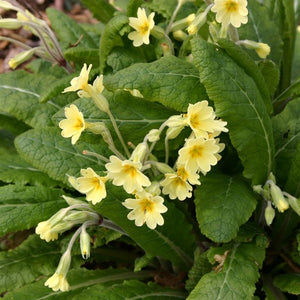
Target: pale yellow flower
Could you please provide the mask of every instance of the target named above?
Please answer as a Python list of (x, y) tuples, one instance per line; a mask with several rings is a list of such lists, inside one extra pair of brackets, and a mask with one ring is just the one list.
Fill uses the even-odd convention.
[(258, 46), (255, 50), (257, 54), (260, 58), (265, 59), (270, 53), (271, 49), (268, 44), (262, 43), (258, 43), (257, 42)]
[(82, 177), (77, 178), (77, 190), (82, 193), (87, 195), (86, 196), (86, 201), (91, 201), (94, 205), (99, 202), (106, 197), (106, 190), (105, 186), (106, 178), (98, 176), (91, 167), (86, 169), (81, 169), (81, 173)]
[(66, 138), (72, 137), (71, 142), (74, 145), (78, 140), (82, 132), (84, 131), (85, 127), (85, 122), (83, 116), (83, 115), (78, 109), (76, 105), (72, 104), (71, 103), (70, 107), (65, 107), (65, 115), (67, 119), (61, 120), (59, 123), (59, 127), (64, 130), (62, 130), (61, 135)]
[(181, 201), (191, 197), (193, 188), (190, 184), (195, 184), (199, 185), (200, 181), (198, 180), (199, 176), (199, 175), (194, 172), (190, 172), (183, 166), (185, 165), (180, 164), (177, 168), (177, 172), (171, 173), (167, 173), (165, 174), (165, 178), (161, 183), (162, 187), (163, 185), (163, 191), (162, 189), (163, 194), (169, 195), (170, 200), (171, 199), (175, 199), (177, 198)]
[(135, 220), (135, 226), (141, 226), (145, 223), (151, 229), (155, 229), (157, 225), (164, 225), (164, 220), (161, 214), (167, 212), (167, 207), (163, 205), (164, 200), (161, 196), (153, 195), (145, 191), (135, 193), (135, 199), (130, 198), (125, 200), (122, 204), (127, 208), (132, 210), (127, 216), (129, 220)]
[(217, 22), (222, 23), (222, 25), (226, 27), (231, 23), (234, 27), (239, 28), (242, 24), (246, 24), (248, 21), (248, 17), (247, 0), (214, 0), (214, 4), (212, 8), (211, 9), (215, 14), (216, 12), (216, 18)]
[(155, 24), (153, 19), (155, 14), (153, 11), (147, 18), (146, 12), (144, 8), (138, 8), (137, 14), (137, 18), (131, 17), (129, 19), (129, 25), (135, 29), (135, 31), (130, 33), (129, 32), (128, 38), (133, 41), (133, 45), (136, 47), (142, 46), (140, 45), (144, 44), (149, 44), (149, 40), (150, 32), (154, 27)]
[(208, 140), (201, 138), (196, 138), (194, 139), (187, 139), (184, 147), (179, 150), (179, 154), (178, 163), (184, 164), (186, 168), (189, 172), (193, 172), (200, 171), (205, 174), (206, 172), (210, 171), (211, 167), (217, 164), (218, 160), (217, 154), (220, 152), (220, 148), (217, 144), (215, 139), (208, 139)]
[(65, 276), (61, 274), (55, 273), (45, 282), (45, 284), (44, 285), (49, 287), (50, 288), (54, 291), (58, 291), (59, 290), (63, 292), (67, 291), (69, 290), (69, 286), (68, 281), (67, 281)]
[(149, 186), (151, 183), (148, 177), (144, 175), (141, 171), (142, 165), (140, 162), (135, 162), (128, 160), (121, 161), (118, 157), (114, 156), (110, 156), (110, 162), (105, 165), (105, 166), (108, 171), (108, 177), (113, 180), (113, 184), (117, 186), (123, 186), (124, 190), (128, 193), (132, 193), (135, 191), (142, 191), (144, 186)]
[(37, 226), (35, 230), (36, 234), (40, 235), (40, 238), (46, 240), (46, 242), (53, 241), (57, 239), (58, 239), (58, 232), (51, 232), (51, 224), (48, 219), (47, 221), (40, 222)]
[(87, 69), (87, 64), (84, 64), (79, 76), (72, 79), (71, 82), (71, 86), (64, 89), (63, 93), (68, 92), (75, 91), (84, 90), (87, 88), (88, 84), (89, 74), (92, 67), (91, 63)]
[(204, 100), (195, 104), (189, 104), (187, 114), (186, 121), (193, 131), (197, 137), (201, 137), (208, 138), (208, 133), (212, 133), (218, 131), (228, 132), (228, 129), (226, 128), (227, 122), (220, 120), (215, 120), (216, 116), (212, 107), (208, 106), (208, 101)]

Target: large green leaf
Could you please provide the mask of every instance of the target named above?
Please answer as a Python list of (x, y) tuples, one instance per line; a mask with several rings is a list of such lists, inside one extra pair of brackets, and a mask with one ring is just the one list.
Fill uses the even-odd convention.
[(175, 289), (165, 288), (162, 287), (153, 283), (146, 284), (135, 280), (130, 281), (126, 281), (122, 284), (115, 284), (111, 286), (107, 287), (102, 285), (95, 285), (87, 290), (84, 291), (75, 297), (74, 296), (74, 300), (80, 300), (88, 294), (89, 300), (97, 300), (101, 299), (110, 300), (139, 299), (152, 300), (163, 300), (186, 299), (186, 295), (185, 292), (176, 290)]
[(50, 127), (46, 129), (29, 130), (17, 137), (15, 141), (16, 147), (21, 156), (32, 165), (49, 175), (53, 179), (62, 181), (66, 183), (68, 182), (66, 174), (78, 176), (81, 168), (92, 167), (95, 171), (103, 170), (104, 166), (102, 162), (95, 157), (83, 155), (81, 151), (86, 150), (103, 154), (107, 153), (107, 147), (105, 146), (100, 137), (98, 143), (94, 145), (79, 141), (73, 146), (70, 140), (61, 137), (59, 129)]
[[(284, 185), (293, 163), (294, 158), (296, 155), (297, 144), (299, 143), (300, 139), (300, 121), (299, 117), (300, 113), (300, 97), (288, 103), (283, 111), (272, 119), (273, 123), (274, 136), (276, 152), (275, 155), (277, 170), (276, 175), (281, 184)], [(297, 177), (299, 182), (299, 171)]]
[(181, 111), (186, 111), (189, 103), (193, 103), (207, 98), (205, 90), (202, 84), (200, 83), (198, 70), (190, 63), (179, 59), (173, 56), (166, 56), (152, 63), (139, 63), (122, 70), (111, 76), (107, 76), (104, 81), (106, 88), (110, 90), (127, 89), (138, 89), (147, 100), (159, 102), (168, 107)]
[(244, 177), (252, 179), (252, 184), (260, 184), (264, 183), (273, 167), (274, 148), (273, 141), (272, 124), (263, 101), (260, 93), (253, 79), (246, 74), (223, 50), (216, 48), (216, 46), (208, 43), (198, 38), (192, 39), (192, 48), (195, 64), (200, 69), (200, 78), (205, 87), (210, 99), (214, 101), (217, 115), (228, 122), (229, 134), (233, 145), (236, 149), (243, 164), (244, 168)]
[(296, 295), (300, 295), (300, 274), (282, 274), (284, 275), (279, 275), (275, 277), (274, 282), (275, 286), (277, 286), (281, 290), (288, 293)]
[(70, 285), (70, 289), (69, 292), (54, 292), (49, 288), (44, 286), (45, 278), (42, 279), (34, 283), (26, 285), (18, 290), (15, 290), (7, 294), (4, 299), (17, 300), (22, 300), (26, 299), (35, 300), (39, 300), (46, 299), (51, 300), (55, 299), (68, 300), (74, 300), (76, 295), (83, 295), (89, 299), (89, 291), (90, 287), (95, 286), (100, 289), (103, 287), (107, 287), (111, 285), (123, 282), (124, 280), (137, 279), (143, 279), (149, 277), (149, 272), (138, 272), (134, 273), (125, 269), (89, 270), (82, 268), (78, 270), (72, 270), (68, 272), (67, 279)]
[(8, 252), (0, 252), (0, 293), (10, 290), (13, 290), (27, 283), (34, 282), (40, 275), (48, 275), (54, 272), (56, 265), (58, 262), (60, 254), (60, 250), (57, 243), (47, 243), (43, 241), (37, 236), (33, 235), (28, 238), (22, 245)]
[(52, 189), (41, 186), (32, 186), (10, 185), (0, 187), (0, 236), (2, 236), (9, 232), (21, 230), (29, 229), (37, 225), (39, 222), (47, 219), (61, 208), (67, 206), (64, 200), (61, 198), (62, 190), (58, 189)]
[(41, 185), (54, 186), (59, 183), (51, 179), (48, 175), (33, 167), (22, 159), (19, 155), (15, 154), (9, 154), (5, 155), (0, 155), (0, 180), (7, 183), (31, 184), (32, 185), (40, 184)]
[(116, 187), (111, 184), (107, 184), (108, 196), (95, 207), (98, 212), (111, 220), (120, 227), (150, 256), (159, 256), (169, 260), (176, 265), (186, 270), (191, 266), (195, 240), (194, 236), (191, 232), (192, 226), (187, 222), (183, 213), (170, 202), (165, 203), (169, 210), (163, 215), (165, 221), (163, 226), (159, 226), (153, 230), (149, 229), (145, 225), (141, 227), (137, 227), (134, 222), (127, 219), (127, 215), (130, 211), (124, 207), (121, 202), (130, 197), (122, 188)]
[(97, 48), (97, 45), (86, 31), (74, 20), (61, 11), (57, 10), (53, 8), (47, 8), (47, 15), (51, 21), (51, 25), (54, 29), (56, 33), (63, 48), (66, 49), (79, 42), (80, 40), (79, 45), (88, 48)]
[[(276, 24), (268, 15), (268, 11), (265, 6), (259, 5), (257, 1), (248, 1), (248, 23), (240, 27), (239, 30), (240, 39), (242, 40), (246, 39), (264, 43), (268, 44), (271, 49), (270, 53), (267, 58), (273, 60), (279, 68), (281, 62), (282, 56), (282, 40), (280, 36), (280, 33)], [(258, 56), (254, 50), (249, 50), (248, 52), (255, 60), (259, 60)]]
[(56, 78), (50, 75), (41, 76), (37, 74), (31, 74), (24, 71), (17, 71), (0, 75), (0, 104), (1, 110), (12, 115), (18, 119), (33, 127), (45, 127), (51, 125), (51, 121), (50, 117), (56, 112), (59, 107), (54, 102), (49, 102), (41, 105), (39, 102), (40, 95), (44, 90), (48, 88), (49, 83), (55, 80)]
[(265, 255), (265, 249), (267, 245), (267, 238), (258, 235), (255, 240), (250, 243), (238, 243), (228, 244), (218, 248), (211, 249), (211, 256), (218, 254), (219, 255), (224, 255), (227, 250), (229, 251), (224, 264), (221, 268), (219, 272), (213, 271), (203, 276), (198, 283), (187, 299), (190, 300), (198, 299), (205, 300), (226, 300), (239, 299), (252, 300), (255, 289), (255, 284), (259, 277), (259, 268), (261, 268)]
[[(123, 91), (112, 94), (107, 92), (107, 98), (109, 101), (110, 109), (115, 118), (119, 129), (126, 142), (131, 142), (135, 144), (142, 142), (146, 134), (153, 128), (159, 128), (162, 123), (172, 115), (176, 114), (176, 111), (167, 108), (159, 104), (150, 102), (140, 98), (133, 97), (130, 93)], [(74, 102), (75, 104), (83, 114), (87, 122), (104, 122), (110, 130), (113, 136), (114, 134), (113, 129), (109, 118), (107, 114), (101, 111), (96, 107), (91, 99), (82, 98)], [(64, 118), (64, 111), (63, 109), (53, 116), (53, 121), (57, 123)]]
[(225, 175), (212, 173), (202, 178), (201, 186), (197, 187), (195, 191), (195, 200), (197, 219), (202, 233), (215, 242), (228, 242), (236, 237), (240, 226), (249, 219), (256, 206), (256, 201), (254, 193), (246, 183), (239, 178), (232, 177)]
[(113, 16), (116, 11), (114, 7), (109, 4), (106, 0), (81, 0), (82, 3), (87, 6), (92, 13), (95, 18), (104, 23), (107, 23)]
[(85, 62), (87, 65), (92, 64), (94, 68), (95, 67), (99, 67), (99, 52), (98, 48), (97, 48), (96, 48), (74, 47), (76, 48), (71, 48), (64, 51), (64, 55), (67, 60), (72, 62), (77, 65), (82, 66)]

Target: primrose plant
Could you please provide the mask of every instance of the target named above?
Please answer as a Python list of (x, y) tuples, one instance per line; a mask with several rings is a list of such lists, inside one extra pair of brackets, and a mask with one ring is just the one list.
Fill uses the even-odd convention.
[[(39, 46), (32, 47), (11, 37), (0, 37), (3, 41), (15, 43), (25, 50), (9, 61), (12, 70), (25, 64), (25, 70), (17, 70), (0, 76), (0, 118), (4, 125), (0, 164), (5, 169), (0, 174), (0, 209), (2, 233), (7, 244), (20, 231), (24, 236), (18, 245), (4, 247), (0, 259), (0, 266), (7, 270), (6, 259), (16, 266), (0, 288), (8, 299), (24, 299), (29, 293), (40, 299), (62, 297), (77, 299), (82, 296), (100, 299), (231, 299), (286, 298), (286, 293), (300, 295), (299, 265), (300, 181), (299, 69), (300, 63), (297, 27), (300, 14), (300, 1), (252, 0), (193, 0), (151, 1), (131, 0), (111, 1), (81, 0), (99, 22), (94, 24), (79, 24), (60, 11), (50, 8), (47, 13), (51, 26), (34, 12), (8, 1), (0, 1), (1, 10), (14, 12), (16, 18), (0, 18), (0, 28), (30, 31), (39, 41)], [(29, 263), (22, 265), (21, 276), (16, 270), (21, 255)]]

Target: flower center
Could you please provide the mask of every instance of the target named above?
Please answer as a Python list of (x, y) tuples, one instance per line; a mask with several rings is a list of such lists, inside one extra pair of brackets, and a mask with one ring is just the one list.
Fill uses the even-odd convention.
[(136, 176), (137, 172), (136, 167), (131, 165), (130, 165), (126, 164), (128, 165), (124, 165), (124, 172), (131, 176), (133, 179)]
[(238, 4), (237, 2), (233, 0), (230, 0), (226, 2), (225, 5), (227, 12), (234, 12), (238, 10)]
[(84, 129), (84, 124), (80, 118), (77, 118), (76, 123), (75, 121), (74, 127), (78, 130), (82, 129), (83, 127)]
[(188, 173), (185, 169), (184, 167), (180, 167), (182, 168), (178, 168), (177, 171), (177, 175), (184, 181), (187, 179), (189, 174)]
[(202, 156), (203, 148), (202, 146), (196, 145), (192, 147), (191, 148), (189, 152), (189, 154), (190, 154), (192, 158), (199, 157), (201, 157)]
[(199, 127), (200, 123), (199, 121), (198, 114), (192, 114), (190, 118), (190, 124), (192, 128), (196, 128)]
[(140, 32), (143, 34), (147, 34), (149, 29), (149, 25), (148, 22), (145, 22), (144, 24), (140, 26)]
[(152, 212), (154, 208), (154, 204), (151, 200), (147, 199), (142, 199), (140, 202), (140, 207), (141, 205), (142, 210), (144, 213), (148, 212)]

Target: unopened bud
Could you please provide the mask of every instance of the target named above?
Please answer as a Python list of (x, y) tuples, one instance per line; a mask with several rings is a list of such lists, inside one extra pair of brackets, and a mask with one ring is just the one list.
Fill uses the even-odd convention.
[(270, 53), (271, 49), (268, 44), (256, 42), (251, 40), (243, 40), (238, 42), (240, 44), (241, 44), (246, 47), (246, 48), (255, 50), (257, 54), (260, 58), (265, 59)]
[(96, 92), (102, 93), (103, 89), (104, 90), (103, 80), (103, 76), (102, 74), (99, 76), (97, 76), (93, 83), (93, 87), (98, 91)]
[(145, 188), (146, 191), (155, 196), (157, 196), (161, 194), (161, 191), (159, 182), (155, 181), (153, 181), (149, 187)]
[(279, 212), (283, 212), (289, 208), (289, 204), (288, 203), (284, 197), (282, 192), (280, 188), (272, 181), (270, 183), (270, 191), (271, 199), (277, 208)]
[(71, 254), (69, 249), (68, 248), (62, 256), (60, 260), (59, 264), (57, 268), (56, 273), (63, 275), (65, 277), (67, 274), (70, 266), (71, 260)]
[(87, 203), (86, 202), (76, 199), (63, 195), (62, 196), (65, 201), (66, 201), (69, 206), (76, 205), (80, 205), (78, 204), (82, 205)]
[(194, 20), (196, 16), (194, 13), (192, 14), (191, 14), (185, 18), (177, 21), (172, 24), (171, 29), (170, 31), (173, 32), (180, 31), (190, 25)]
[(285, 196), (289, 204), (296, 213), (300, 216), (300, 199), (298, 199), (290, 195), (291, 194), (284, 193)]
[(164, 174), (169, 173), (174, 173), (175, 175), (175, 171), (168, 165), (164, 163), (156, 162), (155, 161), (154, 165), (160, 172)]
[(18, 67), (19, 65), (28, 60), (34, 55), (35, 49), (33, 48), (26, 51), (24, 51), (18, 54), (13, 58), (9, 60), (8, 65), (9, 63), (10, 68), (14, 69)]
[(156, 38), (160, 40), (165, 38), (165, 34), (164, 30), (160, 27), (158, 26), (154, 26), (154, 27), (151, 31), (151, 35), (152, 35)]
[(186, 33), (181, 30), (176, 30), (178, 31), (174, 31), (173, 34), (174, 39), (178, 40), (179, 41), (184, 41), (188, 36)]
[(189, 34), (189, 35), (193, 35), (197, 33), (200, 28), (206, 23), (207, 19), (207, 15), (211, 7), (212, 6), (208, 6), (205, 11), (197, 15), (196, 17), (188, 27), (187, 30)]
[(124, 89), (124, 90), (129, 92), (132, 96), (141, 98), (145, 98), (144, 97), (138, 89)]
[(268, 205), (265, 210), (265, 217), (266, 223), (269, 227), (271, 225), (275, 216), (275, 211), (273, 207), (272, 206), (270, 201), (268, 201)]
[(173, 139), (177, 137), (181, 132), (183, 130), (184, 126), (180, 126), (176, 127), (172, 127), (167, 129), (166, 135), (166, 139)]
[(4, 9), (5, 10), (19, 10), (19, 8), (15, 6), (14, 6), (8, 2), (6, 1), (0, 1), (0, 8)]
[(150, 142), (154, 142), (159, 140), (160, 138), (160, 131), (157, 129), (152, 129), (152, 131), (151, 129), (147, 135), (147, 140)]
[(144, 158), (147, 151), (147, 147), (145, 143), (141, 143), (139, 144), (138, 144), (132, 153), (130, 160), (134, 161), (135, 162), (141, 162)]
[(83, 228), (80, 235), (80, 247), (82, 256), (84, 259), (88, 259), (90, 256), (90, 246), (91, 240), (89, 234), (87, 233), (85, 228), (83, 226)]
[(109, 130), (103, 122), (98, 122), (92, 123), (86, 122), (86, 129), (91, 132), (95, 134), (100, 134), (103, 138), (105, 142), (109, 145), (113, 145), (113, 140)]
[(22, 26), (21, 22), (18, 21), (18, 20), (11, 18), (2, 18), (4, 19), (0, 19), (0, 28), (11, 29), (18, 29)]
[(94, 102), (98, 108), (104, 112), (108, 112), (109, 110), (109, 105), (107, 100), (105, 96), (100, 93), (97, 92), (95, 88), (95, 94), (94, 92), (91, 96)]

